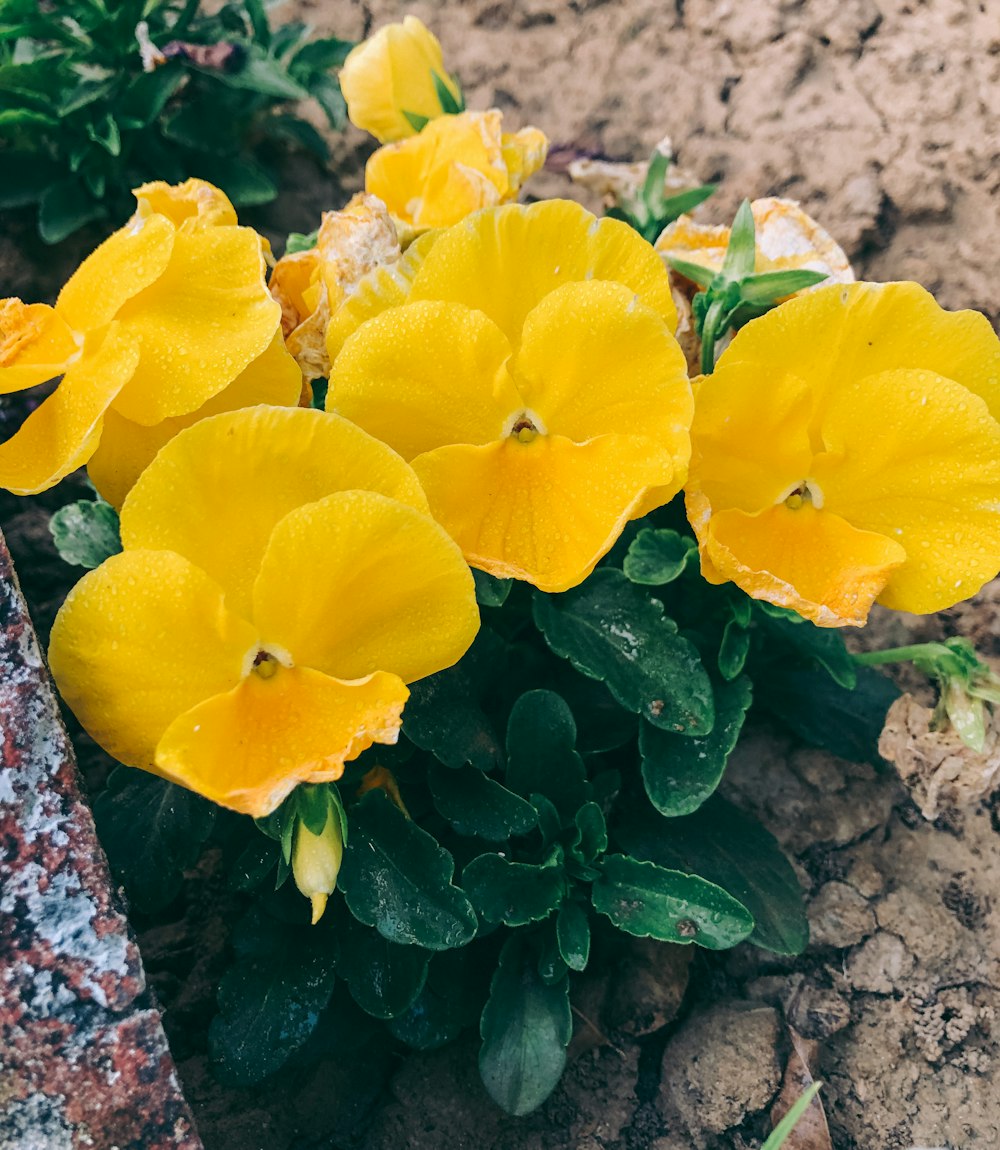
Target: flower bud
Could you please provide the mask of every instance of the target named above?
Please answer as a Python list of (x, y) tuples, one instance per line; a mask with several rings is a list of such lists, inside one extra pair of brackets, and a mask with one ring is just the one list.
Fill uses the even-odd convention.
[(312, 908), (312, 923), (316, 924), (323, 915), (329, 895), (334, 891), (343, 856), (344, 845), (339, 819), (332, 809), (321, 833), (315, 834), (300, 820), (297, 828), (292, 857), (292, 869), (295, 882), (300, 892), (311, 901)]
[(350, 52), (340, 73), (340, 83), (352, 123), (384, 142), (395, 141), (415, 134), (423, 124), (447, 112), (454, 112), (462, 107), (460, 89), (444, 69), (442, 50), (437, 38), (414, 16), (406, 16), (402, 22), (385, 26)]

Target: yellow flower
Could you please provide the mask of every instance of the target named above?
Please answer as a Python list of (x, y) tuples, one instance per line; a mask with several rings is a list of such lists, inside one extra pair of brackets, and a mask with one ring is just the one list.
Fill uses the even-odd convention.
[(347, 340), (333, 366), (327, 405), (387, 443), (412, 463), (426, 491), (433, 516), (454, 536), (470, 564), (497, 576), (524, 579), (547, 591), (561, 591), (580, 583), (615, 541), (627, 521), (670, 499), (683, 484), (689, 453), (689, 427), (693, 405), (682, 354), (671, 333), (676, 319), (667, 274), (652, 248), (622, 222), (596, 219), (577, 204), (551, 200), (525, 208), (514, 205), (481, 213), (439, 235), (417, 268), (406, 301), (367, 320)]
[(318, 833), (314, 833), (301, 818), (296, 821), (291, 863), (294, 880), (299, 892), (311, 902), (311, 919), (313, 926), (321, 919), (330, 896), (335, 889), (344, 853), (344, 841), (341, 824), (341, 812), (339, 806), (328, 800), (325, 824)]
[(211, 417), (180, 433), (163, 448), (129, 494), (121, 513), (123, 551), (89, 574), (71, 591), (54, 624), (49, 655), (53, 675), (67, 703), (97, 742), (121, 762), (157, 773), (238, 811), (259, 817), (273, 811), (298, 783), (336, 780), (347, 762), (375, 742), (395, 743), (409, 683), (451, 665), (466, 651), (479, 626), (472, 577), (456, 546), (426, 514), (426, 501), (415, 475), (397, 455), (346, 421), (314, 410), (261, 406)]
[(891, 608), (919, 613), (935, 612), (973, 595), (1000, 567), (1000, 345), (984, 316), (973, 312), (945, 313), (918, 284), (860, 284), (823, 286), (788, 302), (740, 330), (713, 373), (697, 383), (687, 508), (700, 545), (703, 575), (713, 584), (732, 580), (753, 597), (791, 608), (822, 626), (862, 625), (875, 599)]
[(382, 201), (373, 195), (358, 194), (340, 211), (323, 213), (315, 248), (282, 257), (275, 266), (270, 283), (271, 293), (281, 306), (286, 345), (307, 380), (328, 377), (330, 365), (326, 349), (326, 331), (331, 317), (357, 289), (363, 279), (378, 268), (391, 266), (401, 258), (401, 251), (395, 228)]
[(548, 143), (542, 132), (530, 127), (512, 134), (502, 132), (502, 114), (495, 109), (485, 112), (468, 112), (431, 121), (418, 135), (381, 148), (370, 157), (366, 166), (366, 190), (384, 201), (400, 229), (410, 233), (453, 225), (473, 212), (515, 199), (524, 181), (544, 164)]
[[(350, 52), (340, 73), (340, 83), (352, 124), (372, 134), (381, 142), (393, 141), (413, 135), (426, 122), (461, 107), (462, 99), (458, 84), (445, 72), (441, 47), (436, 38), (418, 18), (407, 15), (402, 22), (385, 26)], [(446, 108), (442, 102), (442, 89), (446, 94)]]
[[(793, 200), (769, 197), (753, 201), (751, 206), (756, 232), (756, 256), (755, 271), (759, 273), (795, 269), (807, 269), (823, 272), (831, 283), (853, 282), (854, 275), (846, 255), (829, 234)], [(720, 272), (730, 237), (730, 229), (725, 226), (710, 226), (697, 223), (688, 215), (683, 215), (664, 229), (654, 245), (661, 256), (679, 258)]]
[[(54, 308), (13, 299), (0, 301), (0, 392), (21, 391), (62, 375), (57, 389), (32, 412), (15, 435), (0, 446), (0, 485), (20, 495), (44, 490), (89, 460), (98, 448), (109, 411), (119, 418), (119, 441), (131, 425), (146, 428), (192, 414), (238, 380), (273, 343), (281, 312), (266, 290), (261, 238), (251, 229), (235, 226), (233, 208), (222, 193), (201, 181), (190, 180), (176, 187), (156, 183), (136, 189), (138, 209), (128, 224), (99, 246), (80, 266), (62, 290)], [(294, 402), (288, 368), (281, 347), (271, 351), (267, 380), (257, 379), (259, 397), (277, 403)], [(116, 469), (106, 445), (100, 473), (106, 476)], [(108, 480), (111, 495), (121, 494), (122, 479)]]

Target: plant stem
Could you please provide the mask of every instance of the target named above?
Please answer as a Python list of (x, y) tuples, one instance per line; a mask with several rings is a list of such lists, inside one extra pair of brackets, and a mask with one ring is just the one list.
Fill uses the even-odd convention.
[(949, 653), (948, 648), (938, 642), (930, 642), (877, 651), (858, 653), (852, 655), (853, 660), (858, 664), (871, 666), (910, 661), (922, 656), (945, 654)]

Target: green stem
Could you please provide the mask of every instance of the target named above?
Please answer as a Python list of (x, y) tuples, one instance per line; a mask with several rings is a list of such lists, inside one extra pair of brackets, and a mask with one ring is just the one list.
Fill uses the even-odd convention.
[(715, 361), (715, 343), (724, 330), (728, 316), (725, 302), (721, 297), (714, 300), (709, 307), (702, 328), (701, 343), (701, 369), (703, 374), (711, 374), (714, 369)]
[(949, 649), (941, 643), (930, 642), (877, 651), (858, 653), (852, 655), (853, 660), (860, 665), (871, 666), (910, 661), (923, 656), (931, 656), (945, 654), (950, 654)]

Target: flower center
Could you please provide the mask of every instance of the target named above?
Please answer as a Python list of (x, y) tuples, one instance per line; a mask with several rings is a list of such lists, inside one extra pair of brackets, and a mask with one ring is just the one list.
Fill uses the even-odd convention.
[(525, 410), (512, 417), (509, 423), (507, 434), (523, 444), (531, 443), (537, 436), (545, 434), (545, 430), (539, 418), (532, 412)]
[(279, 666), (293, 667), (291, 659), (287, 652), (276, 648), (269, 649), (261, 648), (254, 653), (246, 674), (255, 673), (264, 679), (270, 679), (277, 673)]
[(818, 509), (822, 509), (824, 500), (822, 491), (814, 481), (808, 480), (803, 480), (784, 496), (779, 502), (783, 502), (790, 510), (800, 510), (806, 503), (811, 504)]

